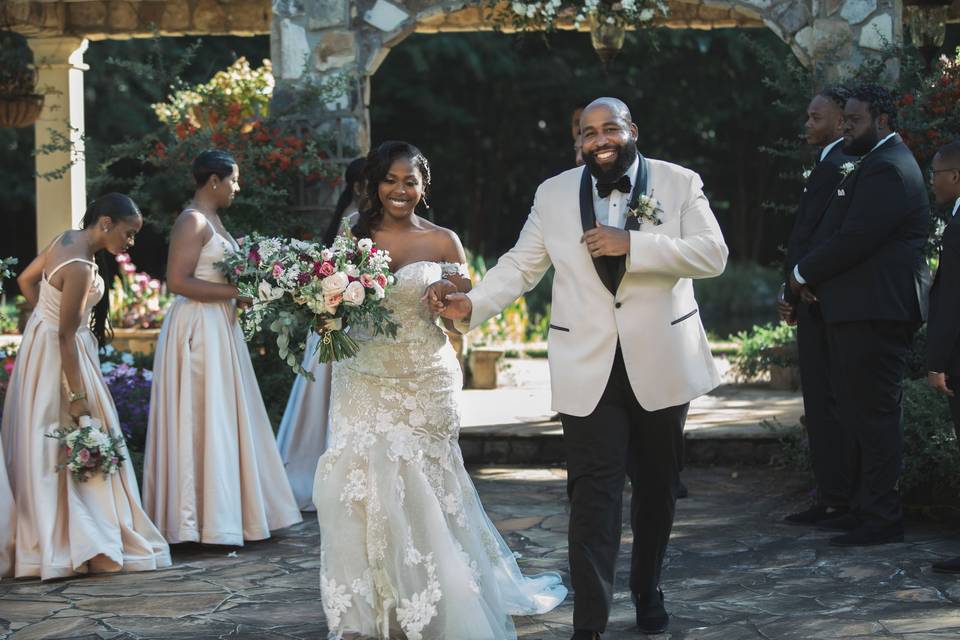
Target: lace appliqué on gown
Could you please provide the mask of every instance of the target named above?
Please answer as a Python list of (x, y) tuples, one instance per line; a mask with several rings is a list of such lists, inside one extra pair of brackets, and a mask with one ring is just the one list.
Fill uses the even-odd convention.
[(361, 328), (353, 333), (361, 347), (356, 357), (334, 364), (331, 399), (332, 441), (319, 462), (313, 494), (321, 527), (321, 580), (323, 604), (332, 639), (348, 634), (382, 638), (402, 636), (410, 640), (490, 640), (516, 637), (510, 615), (543, 613), (558, 605), (567, 594), (557, 573), (524, 579), (512, 554), (486, 515), (464, 464), (458, 444), (460, 417), (458, 398), (463, 380), (456, 356), (443, 331), (419, 301), (425, 287), (445, 275), (467, 275), (466, 266), (417, 261), (396, 271), (396, 284), (385, 302), (401, 327), (395, 337), (370, 335)]

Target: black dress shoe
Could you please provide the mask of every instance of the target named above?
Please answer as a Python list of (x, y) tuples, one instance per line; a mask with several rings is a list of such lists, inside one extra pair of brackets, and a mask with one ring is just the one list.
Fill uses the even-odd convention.
[(576, 630), (570, 640), (600, 640), (600, 633), (594, 631), (584, 630)]
[(852, 531), (861, 527), (862, 523), (853, 513), (848, 513), (835, 517), (822, 520), (817, 523), (818, 528), (831, 531)]
[(939, 562), (933, 563), (932, 568), (933, 571), (938, 573), (955, 574), (960, 574), (960, 557), (956, 557), (951, 559)]
[(662, 634), (667, 630), (669, 623), (669, 616), (665, 609), (663, 604), (664, 598), (662, 591), (658, 587), (658, 592), (657, 596), (652, 603), (641, 604), (634, 594), (634, 600), (636, 607), (636, 620), (637, 626), (642, 633), (649, 635)]
[(845, 508), (832, 507), (824, 505), (814, 505), (806, 510), (790, 514), (784, 517), (784, 521), (789, 524), (809, 526), (810, 525), (815, 525), (825, 520), (832, 519), (846, 514), (849, 511)]
[(900, 522), (877, 529), (863, 526), (847, 533), (830, 539), (830, 545), (841, 547), (872, 546), (891, 543), (904, 542), (903, 526)]

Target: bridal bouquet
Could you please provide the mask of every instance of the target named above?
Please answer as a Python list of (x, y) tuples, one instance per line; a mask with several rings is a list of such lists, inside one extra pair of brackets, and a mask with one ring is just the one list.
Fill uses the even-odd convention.
[(356, 354), (359, 345), (348, 335), (351, 327), (364, 323), (376, 334), (395, 336), (398, 327), (382, 302), (394, 280), (389, 270), (390, 257), (388, 252), (378, 250), (369, 238), (357, 239), (349, 235), (338, 236), (331, 247), (294, 239), (270, 237), (253, 234), (238, 240), (241, 249), (217, 265), (242, 293), (254, 299), (253, 305), (240, 318), (247, 341), (265, 328), (275, 334), (280, 357), (297, 373), (313, 379), (301, 366), (309, 332), (316, 331), (321, 337), (316, 357), (322, 362), (343, 360)]
[(66, 461), (56, 467), (57, 471), (68, 470), (77, 481), (83, 482), (100, 472), (106, 478), (116, 473), (126, 458), (119, 452), (126, 446), (122, 438), (113, 436), (104, 431), (99, 421), (87, 416), (80, 416), (79, 426), (58, 427), (46, 436), (58, 440), (65, 455)]

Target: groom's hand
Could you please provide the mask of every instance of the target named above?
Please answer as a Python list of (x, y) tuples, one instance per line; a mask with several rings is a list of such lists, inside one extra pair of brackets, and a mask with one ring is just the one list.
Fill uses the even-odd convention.
[(472, 314), (472, 303), (470, 299), (466, 294), (460, 293), (453, 293), (446, 296), (444, 300), (444, 308), (440, 314), (443, 318), (451, 320), (468, 320)]
[(630, 233), (626, 230), (601, 224), (597, 221), (595, 228), (589, 230), (582, 236), (581, 243), (585, 243), (592, 257), (609, 256), (623, 256), (629, 253), (630, 247)]
[(444, 309), (444, 300), (450, 294), (458, 292), (456, 287), (450, 280), (442, 279), (433, 283), (427, 287), (420, 301), (426, 305), (433, 317), (439, 316)]

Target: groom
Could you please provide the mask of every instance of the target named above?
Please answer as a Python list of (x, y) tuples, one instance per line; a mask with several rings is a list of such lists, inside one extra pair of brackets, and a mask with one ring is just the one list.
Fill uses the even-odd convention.
[(581, 116), (582, 152), (586, 167), (571, 169), (542, 183), (517, 243), (469, 294), (459, 294), (443, 280), (430, 286), (424, 297), (434, 310), (450, 320), (469, 320), (469, 330), (478, 326), (535, 286), (550, 266), (555, 266), (549, 346), (553, 409), (561, 413), (568, 466), (568, 494), (570, 499), (569, 558), (574, 592), (574, 640), (595, 640), (606, 629), (614, 588), (615, 567), (621, 536), (622, 495), (626, 476), (632, 484), (631, 521), (634, 536), (630, 582), (640, 632), (661, 633), (669, 626), (659, 585), (662, 562), (672, 526), (683, 451), (683, 429), (690, 400), (714, 388), (720, 382), (699, 317), (691, 279), (713, 277), (723, 272), (728, 251), (697, 174), (681, 167), (637, 154), (638, 131), (624, 102), (603, 97), (588, 105)]

